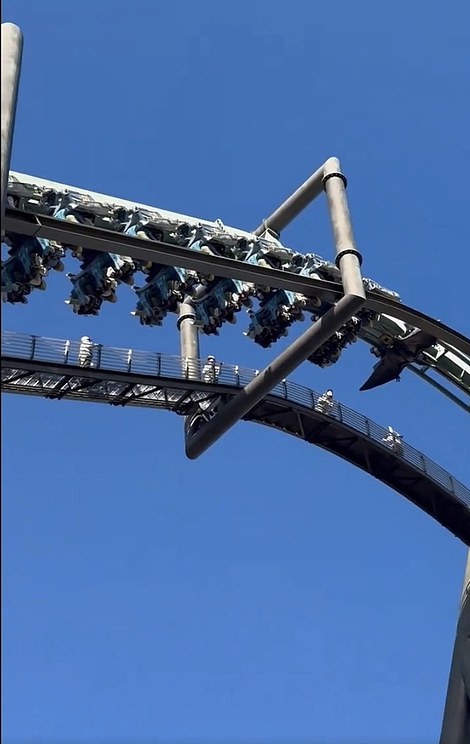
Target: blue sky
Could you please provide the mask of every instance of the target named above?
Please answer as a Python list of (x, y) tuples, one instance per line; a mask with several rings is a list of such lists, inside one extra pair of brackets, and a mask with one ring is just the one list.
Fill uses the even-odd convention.
[[(241, 423), (196, 463), (184, 459), (182, 419), (166, 413), (3, 396), (3, 729), (5, 744), (94, 743), (229, 744), (427, 744), (438, 739), (465, 560), (464, 546), (396, 493), (329, 454), (269, 430)], [(348, 196), (365, 274), (398, 291), (404, 300), (468, 334), (468, 174), (470, 170), (468, 73), (469, 3), (349, 2), (245, 2), (83, 2), (72, 7), (56, 0), (6, 0), (2, 19), (17, 23), (24, 32), (24, 55), (12, 168), (30, 174), (249, 229), (253, 227), (330, 155), (338, 155), (349, 180)], [(330, 370), (305, 364), (291, 378), (320, 390), (333, 386), (337, 398), (383, 424), (392, 424), (409, 442), (469, 483), (467, 415), (407, 372), (400, 383), (359, 394), (374, 361), (365, 345), (357, 344)], [(84, 332), (103, 344), (179, 353), (174, 318), (161, 329), (142, 328), (131, 315), (133, 292), (123, 285), (117, 306), (105, 305), (99, 318), (77, 318), (63, 302), (70, 289), (64, 275), (57, 275), (26, 306), (4, 307), (3, 328), (77, 340)], [(244, 366), (262, 367), (277, 350), (261, 350), (241, 334), (247, 323), (241, 318), (217, 339), (202, 338), (201, 351)], [(282, 236), (296, 250), (333, 255), (325, 204), (314, 204)]]

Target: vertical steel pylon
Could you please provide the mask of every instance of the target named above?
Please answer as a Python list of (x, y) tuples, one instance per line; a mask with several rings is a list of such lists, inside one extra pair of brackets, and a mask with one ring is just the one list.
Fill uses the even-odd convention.
[(446, 698), (441, 734), (439, 744), (469, 744), (470, 740), (470, 551), (468, 552), (467, 561), (459, 616)]
[(3, 222), (5, 213), (12, 146), (22, 55), (23, 39), (21, 30), (15, 25), (11, 23), (1, 23), (1, 30), (1, 167), (1, 209), (2, 231), (3, 235)]

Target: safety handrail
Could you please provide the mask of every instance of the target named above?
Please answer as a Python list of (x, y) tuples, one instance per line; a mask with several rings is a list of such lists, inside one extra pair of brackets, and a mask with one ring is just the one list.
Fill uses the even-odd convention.
[[(170, 379), (203, 379), (204, 360), (189, 361), (177, 356), (133, 349), (116, 348), (93, 344), (91, 369)], [(333, 406), (325, 411), (318, 405), (321, 394), (308, 388), (286, 380), (276, 386), (269, 395), (318, 412), (318, 414), (335, 418), (343, 424), (389, 450), (386, 440), (389, 434), (388, 430), (354, 410), (336, 401)], [(2, 330), (1, 341), (1, 351), (2, 357), (79, 367), (80, 341), (56, 339)], [(394, 453), (441, 486), (470, 509), (470, 490), (447, 471), (422, 453), (401, 439), (394, 449)], [(257, 374), (256, 370), (244, 368), (236, 365), (217, 362), (217, 385), (233, 389), (243, 387)]]

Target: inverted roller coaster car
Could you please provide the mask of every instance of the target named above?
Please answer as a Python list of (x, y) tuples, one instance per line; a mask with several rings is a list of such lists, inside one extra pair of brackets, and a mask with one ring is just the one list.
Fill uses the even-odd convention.
[(244, 335), (251, 339), (264, 348), (268, 348), (273, 343), (283, 336), (287, 336), (287, 329), (295, 322), (304, 319), (303, 311), (307, 303), (306, 299), (303, 295), (283, 290), (277, 290), (266, 295), (260, 303), (260, 308), (255, 312), (250, 312), (250, 325)]
[(353, 317), (336, 332), (321, 346), (311, 355), (308, 357), (308, 361), (322, 368), (328, 367), (336, 363), (339, 359), (343, 350), (348, 346), (357, 341), (362, 325), (369, 322), (368, 311), (361, 311), (357, 317)]
[(258, 238), (251, 246), (249, 252), (244, 260), (248, 263), (252, 264), (256, 264), (262, 267), (289, 270), (293, 270), (294, 263), (294, 259), (300, 255), (282, 245), (278, 239), (266, 233), (265, 236)]
[(253, 285), (230, 279), (221, 279), (209, 284), (205, 293), (194, 302), (196, 322), (201, 332), (209, 335), (218, 334), (218, 330), (225, 322), (236, 323), (235, 315), (241, 310), (242, 306), (250, 307), (251, 303), (251, 295), (254, 290)]
[(121, 231), (124, 224), (128, 216), (128, 211), (121, 206), (110, 204), (106, 204), (96, 201), (91, 197), (79, 192), (70, 191), (60, 195), (53, 217), (76, 223), (90, 225), (106, 229)]
[(184, 270), (176, 267), (165, 267), (153, 265), (149, 275), (149, 278), (144, 287), (135, 289), (138, 299), (136, 308), (132, 314), (139, 318), (141, 325), (157, 326), (161, 325), (168, 312), (177, 312), (178, 303), (183, 300), (186, 293), (193, 282), (195, 278)]
[(8, 185), (8, 206), (11, 207), (33, 213), (51, 215), (53, 214), (57, 205), (59, 196), (57, 191), (36, 184), (21, 182), (10, 173)]
[(96, 253), (87, 251), (83, 256), (82, 269), (78, 274), (68, 274), (73, 286), (70, 296), (66, 303), (71, 305), (74, 312), (80, 315), (97, 315), (104, 300), (115, 304), (117, 299), (116, 294), (116, 288), (120, 282), (133, 283), (134, 264), (131, 258), (109, 253)]
[(162, 216), (160, 213), (142, 209), (136, 209), (130, 213), (129, 218), (124, 228), (123, 233), (156, 242), (164, 242), (179, 245), (187, 245), (193, 233), (193, 228), (189, 223), (182, 221), (172, 220)]
[(46, 289), (44, 278), (50, 269), (62, 271), (64, 267), (62, 260), (64, 252), (59, 244), (50, 242), (44, 239), (7, 233), (4, 240), (8, 248), (9, 257), (2, 265), (1, 285), (2, 299), (12, 303), (27, 303), (26, 297), (34, 288), (41, 289)]

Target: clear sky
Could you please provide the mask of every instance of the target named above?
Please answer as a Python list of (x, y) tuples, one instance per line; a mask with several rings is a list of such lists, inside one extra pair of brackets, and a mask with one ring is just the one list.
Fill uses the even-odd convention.
[[(5, 744), (308, 744), (425, 744), (438, 741), (466, 553), (462, 544), (395, 492), (327, 453), (276, 432), (241, 423), (196, 463), (184, 459), (182, 420), (168, 413), (3, 396), (3, 727)], [(330, 155), (338, 155), (349, 180), (348, 196), (365, 274), (398, 291), (405, 301), (469, 335), (469, 79), (470, 7), (467, 2), (307, 2), (190, 0), (64, 3), (57, 0), (5, 0), (2, 19), (17, 23), (24, 32), (24, 55), (12, 168), (21, 172), (249, 229), (255, 226)], [(336, 367), (325, 370), (305, 364), (291, 378), (319, 390), (333, 386), (336, 398), (402, 433), (408, 440), (468, 484), (468, 417), (408, 372), (401, 382), (359, 394), (375, 360), (362, 342), (345, 352)], [(132, 315), (133, 291), (122, 285), (117, 305), (105, 305), (99, 318), (78, 318), (63, 302), (70, 290), (65, 275), (54, 274), (45, 293), (33, 293), (27, 306), (4, 306), (3, 328), (75, 340), (85, 333), (103, 344), (179, 353), (174, 317), (162, 329), (142, 328)], [(248, 324), (242, 316), (218, 338), (202, 338), (201, 350), (227, 362), (260, 368), (280, 349), (261, 350), (241, 334)], [(295, 250), (334, 255), (324, 202), (311, 206), (282, 237)]]

